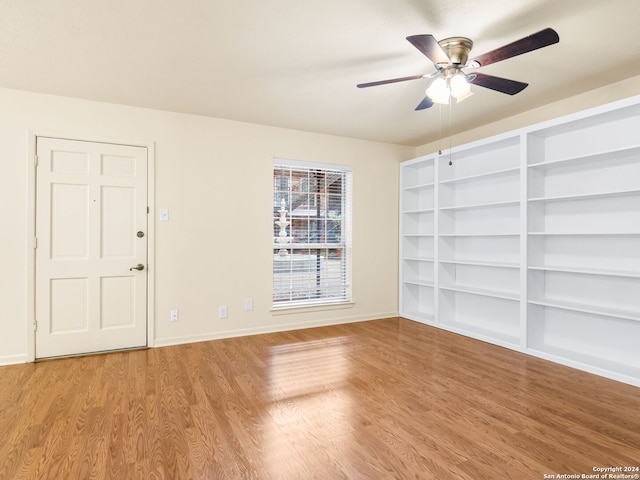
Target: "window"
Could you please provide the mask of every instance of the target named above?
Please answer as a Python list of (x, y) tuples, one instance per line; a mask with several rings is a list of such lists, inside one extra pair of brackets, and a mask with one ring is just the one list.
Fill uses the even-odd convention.
[(347, 167), (275, 159), (273, 173), (273, 221), (274, 233), (273, 256), (273, 307), (292, 307), (347, 302), (351, 300), (350, 283), (350, 245), (351, 209), (350, 203), (351, 173)]

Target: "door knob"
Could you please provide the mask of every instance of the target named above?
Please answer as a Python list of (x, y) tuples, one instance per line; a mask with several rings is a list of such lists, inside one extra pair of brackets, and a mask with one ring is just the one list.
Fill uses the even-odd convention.
[(130, 268), (130, 271), (135, 270), (141, 271), (145, 268), (144, 264), (138, 264), (135, 266)]

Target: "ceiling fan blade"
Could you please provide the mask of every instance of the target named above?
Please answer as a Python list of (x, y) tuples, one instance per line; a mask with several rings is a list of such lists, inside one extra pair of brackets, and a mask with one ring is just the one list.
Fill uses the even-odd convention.
[(415, 111), (426, 109), (431, 107), (434, 103), (430, 97), (429, 96), (425, 96), (423, 100), (420, 103), (415, 109)]
[[(522, 82), (480, 73), (474, 73), (473, 75), (469, 75), (469, 83), (494, 90), (505, 94), (514, 95), (518, 93), (528, 86), (528, 84)], [(474, 74), (476, 77), (472, 78)]]
[(451, 60), (447, 54), (442, 48), (436, 39), (431, 34), (421, 34), (407, 37), (405, 38), (435, 64), (450, 64)]
[(356, 86), (359, 88), (364, 88), (381, 85), (400, 82), (424, 78), (424, 75), (419, 74), (410, 76), (391, 79), (359, 84)]
[(556, 31), (550, 28), (547, 28), (538, 32), (526, 37), (474, 58), (469, 62), (469, 66), (484, 66), (539, 49), (559, 42), (559, 36)]

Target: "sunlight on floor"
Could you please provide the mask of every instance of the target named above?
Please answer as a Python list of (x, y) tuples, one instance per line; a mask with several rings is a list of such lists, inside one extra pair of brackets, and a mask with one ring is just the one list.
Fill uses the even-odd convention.
[(271, 348), (271, 356), (269, 366), (269, 389), (272, 400), (289, 399), (324, 392), (338, 388), (348, 378), (349, 368), (347, 341), (346, 337), (336, 337), (320, 340), (280, 345)]
[[(348, 356), (349, 350), (346, 337), (335, 337), (326, 339), (280, 345), (271, 348), (271, 356), (269, 366), (269, 391), (272, 402), (268, 410), (270, 419), (264, 422), (265, 434), (264, 451), (266, 459), (281, 459), (281, 452), (269, 452), (272, 446), (282, 447), (284, 442), (289, 449), (305, 457), (305, 453), (316, 452), (319, 445), (340, 449), (340, 438), (354, 430), (352, 422), (352, 410), (353, 402), (349, 391), (345, 386), (351, 372)], [(272, 464), (274, 471), (280, 471), (283, 465)], [(298, 454), (293, 458), (301, 458)]]

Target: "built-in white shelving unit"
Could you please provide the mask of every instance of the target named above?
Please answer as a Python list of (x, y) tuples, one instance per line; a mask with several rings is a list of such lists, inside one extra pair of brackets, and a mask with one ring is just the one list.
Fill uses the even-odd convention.
[[(438, 195), (439, 200), (438, 221), (440, 235), (438, 241), (439, 252), (438, 263), (438, 297), (439, 313), (437, 323), (460, 333), (468, 332), (480, 338), (504, 345), (517, 345), (520, 327), (519, 313), (520, 225), (520, 140), (517, 134), (462, 148), (438, 159), (439, 174)], [(511, 253), (502, 257), (502, 251)]]
[(434, 290), (435, 286), (434, 271), (435, 252), (434, 247), (435, 232), (434, 228), (435, 206), (434, 198), (435, 182), (435, 167), (433, 158), (419, 158), (404, 164), (401, 175), (401, 237), (400, 241), (401, 259), (401, 278), (400, 301), (405, 306), (404, 310), (407, 317), (415, 319), (430, 320), (434, 319)]
[(441, 155), (430, 155), (401, 164), (401, 261), (400, 311), (402, 316), (635, 385), (640, 385), (640, 189), (640, 96), (460, 147)]

